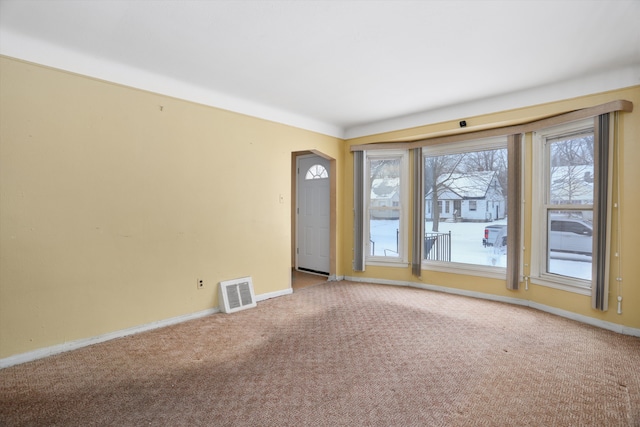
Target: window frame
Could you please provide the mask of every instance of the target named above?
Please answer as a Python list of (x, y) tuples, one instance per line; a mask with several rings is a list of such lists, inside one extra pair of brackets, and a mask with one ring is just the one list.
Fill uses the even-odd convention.
[[(508, 150), (508, 135), (502, 135), (493, 137), (474, 140), (469, 140), (451, 143), (446, 143), (427, 146), (422, 148), (422, 164), (424, 169), (424, 159), (427, 157), (493, 150), (501, 149)], [(423, 254), (421, 265), (423, 270), (460, 274), (499, 279), (506, 279), (507, 275), (507, 268), (498, 266), (464, 263), (449, 261), (438, 261), (425, 259)], [(423, 190), (422, 200), (424, 200), (427, 189)], [(509, 188), (505, 194), (509, 195)]]
[[(404, 267), (409, 265), (408, 257), (409, 217), (409, 187), (410, 187), (408, 167), (409, 158), (409, 154), (407, 150), (378, 150), (365, 152), (363, 172), (364, 207), (363, 211), (364, 257), (364, 261), (365, 265), (372, 265)], [(398, 252), (397, 256), (389, 256), (371, 255), (370, 228), (371, 193), (370, 170), (370, 160), (399, 160), (399, 176), (400, 184), (399, 201), (398, 206), (390, 206), (389, 210), (399, 210), (398, 235)]]
[[(548, 216), (550, 211), (557, 210), (596, 211), (598, 202), (595, 198), (591, 204), (578, 205), (562, 204), (552, 204), (549, 199), (551, 172), (551, 157), (550, 143), (561, 138), (582, 133), (594, 132), (594, 157), (598, 144), (595, 132), (593, 118), (589, 118), (562, 124), (532, 132), (532, 195), (531, 250), (531, 266), (529, 276), (531, 283), (584, 295), (592, 295), (593, 279), (589, 280), (548, 272), (547, 261), (547, 247), (549, 239), (548, 232), (550, 226)], [(596, 245), (595, 236), (592, 236), (592, 248)], [(592, 257), (591, 269), (595, 261)], [(598, 184), (594, 182), (594, 188)]]

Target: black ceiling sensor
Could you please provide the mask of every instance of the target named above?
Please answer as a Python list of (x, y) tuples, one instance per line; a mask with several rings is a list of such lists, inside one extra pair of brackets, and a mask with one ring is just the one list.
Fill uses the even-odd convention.
[(459, 123), (460, 127), (466, 127), (467, 124), (466, 121), (462, 120), (464, 121), (460, 121)]

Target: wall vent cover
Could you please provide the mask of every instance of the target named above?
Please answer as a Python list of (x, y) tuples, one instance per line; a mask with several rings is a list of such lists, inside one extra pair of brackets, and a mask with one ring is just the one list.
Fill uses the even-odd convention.
[(251, 277), (242, 278), (220, 282), (219, 293), (219, 307), (222, 312), (227, 313), (231, 313), (256, 306), (255, 296)]

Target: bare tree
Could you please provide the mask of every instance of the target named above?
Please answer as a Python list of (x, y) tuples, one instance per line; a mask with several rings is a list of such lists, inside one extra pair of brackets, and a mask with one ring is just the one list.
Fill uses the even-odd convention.
[(483, 150), (485, 151), (470, 152), (466, 156), (463, 167), (465, 172), (494, 171), (501, 160), (500, 150)]
[(555, 141), (551, 142), (551, 166), (591, 165), (594, 163), (594, 139), (592, 134)]
[(465, 157), (465, 154), (455, 154), (453, 155), (448, 155), (429, 157), (425, 157), (425, 164), (424, 185), (426, 194), (431, 194), (432, 229), (435, 233), (439, 231), (440, 216), (439, 201), (439, 192), (446, 188), (451, 179), (453, 174), (456, 173), (460, 164)]
[(396, 159), (378, 159), (369, 161), (369, 169), (370, 189), (375, 179), (384, 178), (388, 178), (392, 177), (394, 178), (399, 176), (399, 161)]
[(593, 176), (594, 154), (593, 135), (580, 136), (551, 142), (550, 149), (550, 161), (551, 165), (550, 176), (550, 195), (552, 203), (570, 204), (587, 202), (592, 203), (593, 197)]

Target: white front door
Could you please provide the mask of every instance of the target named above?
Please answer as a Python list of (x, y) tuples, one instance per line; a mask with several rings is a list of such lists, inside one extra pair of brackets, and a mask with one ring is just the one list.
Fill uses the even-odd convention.
[(329, 178), (330, 166), (330, 161), (316, 155), (306, 155), (297, 157), (297, 255), (297, 269), (326, 274), (330, 273), (330, 182)]

